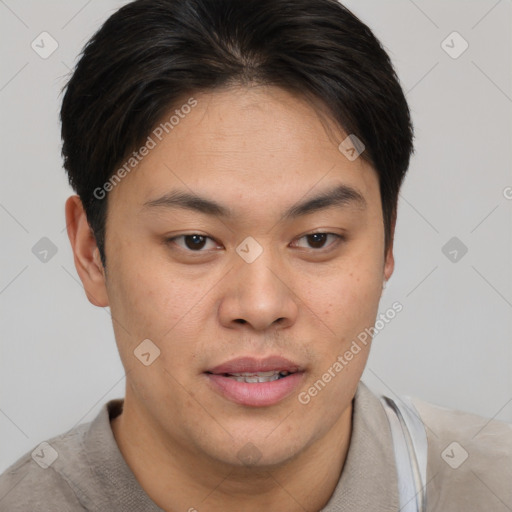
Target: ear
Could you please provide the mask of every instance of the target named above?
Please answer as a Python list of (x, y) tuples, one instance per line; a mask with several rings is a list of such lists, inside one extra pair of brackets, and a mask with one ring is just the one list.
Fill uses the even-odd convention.
[(74, 256), (74, 263), (88, 299), (93, 304), (102, 308), (109, 305), (105, 279), (105, 274), (94, 235), (89, 225), (86, 214), (79, 196), (75, 195), (67, 199), (65, 207), (65, 212), (68, 236), (70, 241)]
[(389, 280), (394, 270), (394, 259), (393, 250), (394, 236), (396, 221), (396, 209), (394, 213), (393, 212), (391, 223), (390, 238), (387, 250), (386, 250), (384, 266), (384, 280), (387, 281)]

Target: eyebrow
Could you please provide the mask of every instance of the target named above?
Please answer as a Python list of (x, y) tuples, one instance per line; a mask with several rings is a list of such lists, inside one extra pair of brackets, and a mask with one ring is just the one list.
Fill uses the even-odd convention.
[[(281, 221), (292, 219), (319, 211), (335, 207), (354, 207), (363, 210), (367, 207), (367, 203), (361, 192), (350, 186), (342, 184), (330, 189), (326, 190), (315, 196), (292, 206), (281, 215)], [(213, 200), (180, 190), (174, 190), (158, 198), (144, 202), (144, 209), (163, 208), (177, 208), (190, 210), (212, 216), (227, 218), (231, 218), (235, 217), (233, 210)]]

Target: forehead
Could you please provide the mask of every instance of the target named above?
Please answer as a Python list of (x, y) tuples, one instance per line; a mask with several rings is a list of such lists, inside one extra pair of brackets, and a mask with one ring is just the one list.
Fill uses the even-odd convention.
[(294, 195), (297, 199), (315, 188), (324, 190), (331, 184), (345, 184), (357, 190), (371, 201), (378, 182), (376, 174), (369, 164), (360, 157), (351, 161), (337, 147), (347, 136), (333, 123), (326, 128), (326, 118), (319, 115), (318, 111), (304, 99), (280, 88), (259, 86), (232, 88), (192, 95), (193, 103), (186, 97), (182, 104), (196, 104), (191, 108), (174, 107), (162, 120), (158, 138), (153, 130), (150, 136), (155, 144), (126, 177), (121, 185), (112, 191), (112, 195), (122, 194), (126, 201), (133, 200), (142, 205), (176, 189), (211, 197), (224, 197), (222, 202), (237, 201), (251, 201), (254, 207), (268, 208), (270, 199), (273, 204)]

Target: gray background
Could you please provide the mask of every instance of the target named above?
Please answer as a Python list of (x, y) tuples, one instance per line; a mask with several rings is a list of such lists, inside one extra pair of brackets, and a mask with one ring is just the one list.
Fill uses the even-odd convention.
[[(380, 302), (382, 313), (395, 301), (403, 303), (403, 311), (376, 336), (364, 379), (373, 390), (391, 395), (408, 394), (442, 405), (512, 422), (512, 220), (511, 125), (512, 1), (350, 0), (345, 4), (373, 29), (391, 55), (411, 107), (416, 133), (416, 151), (400, 197), (395, 246), (396, 268)], [(0, 471), (42, 441), (94, 417), (105, 400), (124, 395), (124, 371), (117, 355), (109, 311), (89, 305), (76, 273), (65, 229), (64, 200), (72, 193), (62, 169), (58, 115), (63, 84), (86, 40), (123, 1), (46, 1), (0, 0), (1, 67), (0, 72), (1, 146), (0, 230), (1, 234), (0, 270)], [(469, 48), (456, 59), (447, 54), (441, 43), (455, 30), (468, 42)], [(30, 46), (44, 30), (58, 42), (57, 50), (44, 60)], [(44, 236), (51, 240), (58, 252), (44, 262), (31, 250)], [(452, 53), (463, 47), (453, 36), (446, 41)], [(441, 249), (453, 237), (458, 237), (457, 246)], [(462, 257), (461, 244), (468, 248)]]

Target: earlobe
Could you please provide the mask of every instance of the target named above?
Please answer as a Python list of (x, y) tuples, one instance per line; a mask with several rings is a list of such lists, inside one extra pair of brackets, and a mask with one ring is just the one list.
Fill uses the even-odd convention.
[(384, 267), (384, 279), (385, 283), (389, 280), (394, 270), (394, 258), (392, 244), (389, 245), (386, 255), (386, 259)]
[(82, 282), (84, 289), (89, 301), (93, 304), (100, 307), (109, 306), (108, 297), (105, 280), (105, 275), (95, 238), (87, 219), (86, 214), (79, 196), (75, 195), (68, 198), (66, 202), (65, 211), (67, 227), (67, 231), (73, 252), (75, 265), (78, 274)]
[(388, 245), (385, 256), (384, 269), (384, 286), (390, 278), (393, 273), (394, 269), (394, 258), (393, 249), (394, 237), (396, 221), (396, 211), (393, 215), (391, 224), (389, 245)]

